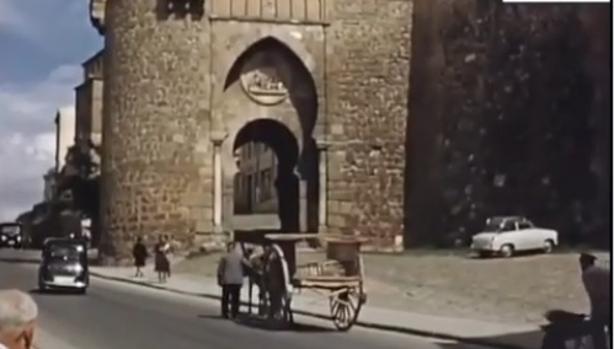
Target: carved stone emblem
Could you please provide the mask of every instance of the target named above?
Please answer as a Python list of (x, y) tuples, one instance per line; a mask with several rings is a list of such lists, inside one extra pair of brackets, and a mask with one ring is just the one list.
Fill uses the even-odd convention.
[(245, 93), (257, 103), (267, 105), (274, 105), (282, 102), (288, 97), (288, 91), (286, 87), (279, 77), (276, 69), (267, 67), (268, 68), (260, 68), (242, 74), (241, 79), (241, 83)]

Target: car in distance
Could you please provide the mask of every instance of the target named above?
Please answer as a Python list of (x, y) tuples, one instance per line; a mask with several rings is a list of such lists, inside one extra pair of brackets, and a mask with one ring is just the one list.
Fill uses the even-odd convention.
[(18, 249), (23, 247), (23, 238), (21, 226), (19, 223), (2, 223), (0, 226), (0, 248), (5, 247)]
[(524, 251), (540, 250), (546, 253), (550, 253), (554, 247), (558, 245), (558, 232), (554, 230), (535, 227), (533, 223), (524, 217), (514, 216), (498, 216), (487, 219), (485, 229), (472, 237), (471, 249), (476, 252), (481, 256), (492, 254), (496, 254), (506, 257), (511, 257), (515, 252)]
[(81, 239), (61, 238), (49, 238), (44, 243), (42, 253), (42, 258), (39, 269), (39, 290), (44, 291), (51, 289), (71, 289), (83, 294), (89, 285), (89, 273), (87, 251), (87, 242)]

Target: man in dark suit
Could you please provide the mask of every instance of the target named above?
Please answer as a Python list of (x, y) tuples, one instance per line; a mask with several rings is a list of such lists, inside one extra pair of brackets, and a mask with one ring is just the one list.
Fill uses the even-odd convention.
[(238, 315), (240, 302), (240, 293), (244, 278), (243, 266), (245, 262), (243, 256), (236, 250), (234, 242), (230, 242), (227, 246), (227, 254), (220, 259), (217, 272), (218, 285), (222, 287), (222, 298), (221, 302), (222, 310), (222, 315), (225, 319), (229, 317), (229, 305), (230, 307), (230, 318), (234, 318)]
[(607, 328), (609, 333), (611, 326), (611, 312), (612, 308), (611, 299), (611, 271), (607, 268), (595, 264), (597, 257), (591, 254), (586, 253), (582, 253), (579, 259), (582, 272), (582, 281), (589, 298), (591, 307), (591, 318), (594, 346), (597, 349), (607, 349), (607, 339), (605, 335), (605, 329)]

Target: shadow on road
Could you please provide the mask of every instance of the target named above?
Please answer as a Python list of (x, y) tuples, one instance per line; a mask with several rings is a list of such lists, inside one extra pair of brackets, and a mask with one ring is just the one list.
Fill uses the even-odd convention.
[(57, 289), (49, 290), (45, 290), (45, 291), (38, 289), (32, 289), (28, 292), (31, 294), (39, 296), (70, 296), (81, 295), (78, 291), (70, 290)]
[(303, 332), (304, 333), (333, 332), (333, 329), (319, 326), (296, 323), (288, 325), (277, 322), (272, 321), (254, 316), (244, 315), (239, 317), (235, 322), (239, 324), (247, 327), (254, 328), (271, 331)]
[(239, 325), (251, 328), (269, 331), (278, 331), (304, 333), (315, 333), (334, 332), (333, 329), (320, 326), (296, 323), (289, 325), (287, 325), (261, 318), (254, 315), (243, 314), (239, 315), (237, 319), (231, 320), (226, 319), (219, 315), (202, 314), (197, 316), (198, 318), (205, 319), (210, 319), (228, 321), (233, 321)]
[[(595, 326), (592, 322), (587, 321), (584, 314), (573, 313), (565, 310), (556, 309), (546, 312), (545, 317), (548, 323), (541, 326), (541, 330), (536, 330), (517, 333), (504, 334), (488, 337), (472, 338), (468, 338), (465, 343), (442, 343), (438, 345), (444, 349), (462, 349), (467, 348), (467, 344), (474, 344), (489, 345), (493, 347), (515, 349), (541, 348), (545, 349), (574, 348), (586, 348), (585, 344), (592, 342), (592, 335), (595, 330)], [(606, 333), (604, 333), (603, 340), (609, 341), (605, 344), (605, 347), (611, 347), (612, 338)], [(587, 348), (593, 348), (592, 344)]]
[(527, 332), (500, 335), (491, 337), (469, 338), (462, 342), (455, 342), (437, 343), (443, 349), (460, 349), (473, 348), (476, 346), (490, 346), (494, 348), (509, 349), (539, 349), (542, 342), (543, 334), (541, 331), (533, 331)]

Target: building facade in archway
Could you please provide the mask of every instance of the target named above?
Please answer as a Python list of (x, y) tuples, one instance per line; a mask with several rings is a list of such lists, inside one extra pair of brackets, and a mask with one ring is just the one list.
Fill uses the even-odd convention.
[(234, 192), (234, 203), (235, 215), (241, 215), (256, 214), (269, 215), (278, 213), (279, 206), (278, 195), (275, 185), (275, 180), (278, 174), (278, 164), (277, 157), (273, 150), (267, 145), (261, 142), (253, 142), (245, 145), (236, 151), (237, 163), (240, 172), (235, 175)]
[(408, 114), (410, 42), (412, 2), (408, 0), (391, 1), (359, 0), (91, 0), (92, 21), (105, 38), (103, 154), (102, 163), (102, 253), (111, 262), (129, 257), (131, 243), (136, 235), (169, 234), (189, 246), (203, 241), (223, 242), (233, 230), (234, 179), (238, 170), (236, 149), (247, 142), (265, 143), (276, 155), (280, 214), (284, 231), (353, 234), (369, 238), (371, 249), (390, 251), (403, 248), (403, 195), (406, 129)]

